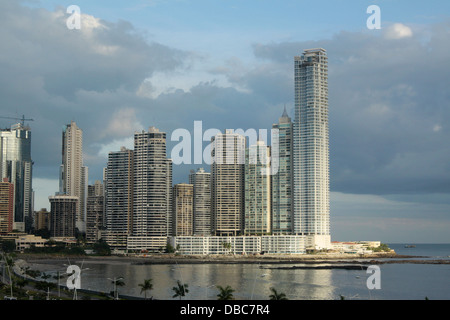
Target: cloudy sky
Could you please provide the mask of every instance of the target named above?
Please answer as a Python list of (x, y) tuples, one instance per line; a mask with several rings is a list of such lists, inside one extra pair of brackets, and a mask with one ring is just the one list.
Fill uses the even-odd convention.
[[(258, 0), (73, 0), (23, 1), (1, 0), (0, 5), (0, 77), (1, 117), (32, 117), (33, 144), (35, 208), (48, 207), (48, 196), (58, 190), (57, 176), (61, 159), (61, 134), (63, 126), (73, 119), (84, 131), (84, 160), (89, 169), (90, 184), (101, 178), (108, 152), (119, 150), (121, 145), (133, 148), (133, 132), (155, 126), (170, 135), (177, 127), (192, 131), (195, 121), (202, 121), (203, 129), (270, 129), (285, 107), (293, 118), (293, 59), (306, 48), (324, 47), (329, 56), (329, 100), (332, 240), (380, 240), (384, 242), (450, 242), (450, 1), (374, 1), (348, 0), (344, 1)], [(381, 29), (367, 29), (367, 6), (377, 4), (381, 11)], [(66, 23), (70, 15), (66, 9), (75, 4), (81, 9), (81, 29), (70, 30)], [(174, 183), (187, 182), (189, 169), (206, 165), (174, 165)], [(0, 128), (10, 127), (10, 120), (0, 119)], [(169, 141), (168, 155), (177, 142)]]

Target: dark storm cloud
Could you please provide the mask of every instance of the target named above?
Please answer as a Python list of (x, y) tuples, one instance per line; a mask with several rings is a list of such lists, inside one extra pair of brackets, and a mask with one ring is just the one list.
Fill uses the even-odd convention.
[[(84, 149), (91, 179), (99, 179), (106, 163), (105, 147), (114, 148), (132, 138), (133, 132), (154, 125), (170, 134), (176, 128), (192, 129), (194, 120), (202, 120), (204, 129), (213, 128), (269, 129), (278, 119), (285, 105), (293, 118), (293, 57), (308, 48), (323, 47), (329, 52), (330, 143), (331, 190), (347, 193), (386, 194), (450, 192), (450, 151), (448, 146), (450, 115), (448, 86), (450, 71), (448, 60), (450, 50), (449, 21), (425, 28), (413, 27), (411, 34), (389, 27), (382, 31), (342, 32), (327, 40), (262, 44), (252, 46), (257, 62), (249, 64), (232, 57), (210, 69), (206, 80), (195, 74), (196, 69), (189, 64), (197, 55), (149, 41), (128, 22), (111, 23), (85, 14), (81, 30), (67, 30), (65, 7), (53, 12), (21, 6), (16, 1), (1, 1), (0, 6), (0, 39), (2, 46), (0, 53), (0, 95), (2, 99), (2, 114), (32, 117), (34, 173), (36, 177), (56, 179), (60, 162), (62, 126), (74, 119), (84, 131)], [(171, 72), (176, 77), (176, 70), (199, 81), (188, 89), (174, 88), (157, 96), (146, 95), (158, 86), (156, 74)], [(188, 169), (174, 167), (174, 174), (187, 177)], [(214, 77), (228, 79), (229, 87), (214, 81)], [(9, 126), (9, 121), (1, 120), (1, 127)], [(398, 26), (404, 31), (408, 27)]]
[(391, 27), (379, 32), (352, 33), (341, 32), (329, 40), (309, 42), (287, 43), (254, 46), (255, 55), (267, 62), (285, 63), (293, 67), (293, 55), (300, 55), (303, 49), (321, 46), (327, 50), (329, 58), (330, 147), (332, 190), (353, 193), (384, 194), (397, 193), (450, 192), (450, 148), (448, 143), (450, 136), (448, 125), (450, 118), (449, 98), (450, 66), (448, 62), (450, 45), (449, 20), (425, 30), (419, 28), (411, 30), (411, 36), (394, 37), (397, 30)]
[[(144, 106), (144, 100), (135, 94), (144, 79), (155, 73), (184, 67), (184, 60), (189, 57), (189, 53), (146, 40), (143, 35), (137, 32), (130, 23), (122, 21), (115, 23), (104, 21), (89, 15), (81, 15), (81, 30), (69, 30), (66, 25), (66, 21), (69, 16), (63, 7), (52, 12), (44, 9), (28, 8), (15, 1), (1, 1), (0, 6), (0, 41), (1, 45), (0, 60), (0, 95), (2, 99), (2, 111), (0, 116), (19, 117), (23, 114), (35, 120), (31, 123), (33, 138), (33, 159), (35, 163), (34, 177), (57, 177), (58, 164), (61, 160), (61, 132), (63, 126), (73, 120), (85, 131), (84, 140), (89, 160), (89, 145), (105, 138), (106, 132), (111, 140), (124, 134), (124, 128), (114, 131), (109, 122), (114, 122), (114, 116), (120, 115), (120, 110), (129, 110), (133, 105)], [(1, 119), (0, 126), (5, 127), (10, 126), (10, 120)], [(128, 121), (133, 123), (133, 109)], [(127, 135), (134, 131), (128, 130)]]

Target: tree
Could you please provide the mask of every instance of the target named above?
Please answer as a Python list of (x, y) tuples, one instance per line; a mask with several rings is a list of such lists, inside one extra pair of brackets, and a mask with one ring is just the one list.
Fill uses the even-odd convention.
[(125, 284), (124, 280), (123, 282), (123, 277), (117, 277), (119, 278), (110, 279), (112, 283), (114, 286), (114, 291), (113, 289), (112, 294), (115, 300), (118, 296), (118, 286), (124, 286)]
[(275, 288), (271, 287), (270, 290), (273, 293), (269, 296), (270, 300), (288, 300), (285, 294), (283, 293), (278, 293)]
[(223, 242), (222, 245), (224, 248), (224, 249), (228, 251), (228, 253), (230, 253), (232, 248), (232, 247), (231, 243), (227, 242)]
[(172, 288), (175, 293), (173, 296), (173, 298), (179, 297), (181, 301), (181, 297), (185, 296), (189, 291), (187, 288), (189, 286), (186, 284), (181, 284), (180, 280), (177, 280), (177, 287), (174, 287)]
[(93, 250), (99, 255), (107, 256), (111, 255), (111, 250), (109, 245), (103, 239), (99, 239), (96, 243), (93, 244)]
[(146, 279), (145, 278), (144, 283), (138, 285), (141, 287), (141, 295), (143, 291), (146, 299), (147, 299), (147, 291), (149, 291), (153, 289), (152, 279)]
[(9, 253), (14, 252), (14, 251), (16, 248), (15, 241), (13, 240), (3, 240), (2, 242), (1, 240), (1, 245), (0, 247), (1, 251), (6, 252), (4, 253)]
[(231, 286), (227, 286), (224, 288), (221, 286), (217, 286), (220, 292), (219, 293), (217, 296), (218, 298), (218, 300), (234, 300), (233, 293), (235, 290), (230, 287)]

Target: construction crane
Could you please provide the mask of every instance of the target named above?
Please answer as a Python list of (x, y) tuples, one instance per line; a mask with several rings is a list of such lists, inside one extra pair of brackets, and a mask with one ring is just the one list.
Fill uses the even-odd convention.
[(26, 119), (24, 115), (22, 115), (22, 118), (10, 117), (8, 117), (0, 116), (0, 118), (6, 119), (19, 120), (21, 121), (22, 126), (24, 126), (24, 122), (27, 121), (35, 121), (32, 119)]

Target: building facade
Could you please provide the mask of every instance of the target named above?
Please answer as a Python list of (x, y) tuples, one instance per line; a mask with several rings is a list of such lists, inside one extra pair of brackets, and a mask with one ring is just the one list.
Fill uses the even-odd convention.
[(244, 230), (244, 191), (245, 169), (245, 137), (230, 130), (226, 130), (224, 134), (220, 133), (211, 139), (211, 158), (212, 162), (211, 169), (211, 188), (212, 198), (211, 202), (213, 217), (213, 231), (216, 236), (233, 236), (242, 235)]
[(50, 222), (50, 233), (52, 237), (74, 238), (76, 235), (76, 215), (77, 209), (78, 197), (74, 196), (64, 195), (60, 195), (50, 196), (49, 198), (51, 210), (50, 213), (51, 217)]
[(35, 217), (35, 229), (37, 230), (41, 230), (45, 229), (50, 230), (50, 212), (48, 212), (46, 208), (42, 208), (41, 210), (36, 212)]
[(193, 235), (193, 221), (194, 213), (193, 209), (194, 197), (194, 186), (191, 184), (176, 184), (173, 188), (172, 198), (173, 198), (172, 204), (173, 216), (172, 214), (173, 232), (173, 236), (189, 236)]
[(249, 147), (246, 151), (245, 176), (245, 226), (244, 231), (245, 235), (266, 235), (271, 234), (271, 186), (270, 147), (266, 146), (264, 141), (259, 140), (256, 144)]
[(126, 247), (126, 242), (127, 236), (131, 234), (132, 230), (133, 206), (133, 199), (134, 181), (133, 177), (134, 159), (134, 151), (123, 147), (117, 152), (109, 152), (107, 166), (105, 172), (105, 225), (106, 229), (104, 235), (106, 242), (112, 247)]
[(283, 113), (277, 124), (273, 124), (273, 128), (276, 136), (275, 142), (272, 142), (272, 150), (278, 150), (278, 157), (273, 159), (273, 161), (278, 161), (278, 171), (272, 175), (272, 230), (273, 234), (282, 234), (287, 235), (292, 234), (292, 222), (293, 200), (293, 125), (290, 118), (287, 113), (285, 108)]
[(60, 188), (59, 193), (77, 197), (79, 200), (77, 204), (76, 217), (76, 226), (80, 232), (86, 232), (86, 202), (87, 192), (88, 168), (83, 165), (83, 133), (73, 120), (71, 123), (67, 125), (62, 134), (62, 163), (60, 167)]
[(193, 185), (193, 234), (199, 236), (210, 236), (212, 233), (212, 225), (211, 202), (211, 173), (205, 172), (203, 168), (199, 168), (196, 172), (192, 170), (189, 179), (189, 183)]
[(94, 243), (101, 239), (104, 228), (104, 188), (103, 184), (99, 181), (95, 181), (95, 185), (89, 185), (88, 190), (86, 216), (86, 238), (87, 242)]
[(5, 235), (13, 231), (13, 227), (14, 202), (14, 185), (8, 181), (8, 178), (4, 178), (2, 182), (0, 182), (0, 235)]
[(329, 237), (330, 233), (329, 190), (329, 140), (328, 117), (328, 67), (326, 50), (321, 49), (306, 49), (303, 54), (294, 58), (295, 64), (295, 112), (294, 135), (294, 187), (293, 230), (294, 234), (303, 235), (318, 235)]
[(134, 179), (133, 202), (133, 219), (132, 232), (133, 236), (158, 237), (166, 237), (172, 234), (171, 204), (172, 182), (172, 161), (166, 157), (166, 132), (160, 132), (156, 127), (150, 127), (148, 131), (136, 132), (134, 136)]
[(31, 217), (33, 210), (32, 172), (33, 162), (31, 158), (31, 133), (30, 128), (19, 123), (14, 125), (9, 129), (0, 130), (0, 165), (1, 179), (8, 178), (8, 181), (14, 185), (13, 229), (23, 232), (31, 228)]

